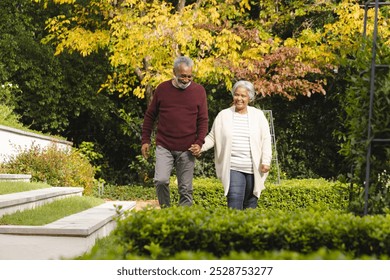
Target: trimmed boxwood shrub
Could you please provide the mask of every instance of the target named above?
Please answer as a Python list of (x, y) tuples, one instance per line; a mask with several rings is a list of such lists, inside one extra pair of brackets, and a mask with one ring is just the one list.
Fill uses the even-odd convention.
[[(263, 259), (268, 260), (351, 260), (356, 259), (351, 254), (347, 254), (337, 250), (330, 250), (326, 248), (322, 248), (314, 252), (306, 254), (297, 252), (284, 250), (276, 251), (261, 251), (244, 252), (230, 251), (228, 255), (217, 257), (212, 253), (201, 251), (182, 251), (165, 259), (178, 260), (259, 260)], [(112, 236), (108, 236), (97, 241), (97, 242), (90, 252), (84, 254), (76, 258), (80, 260), (118, 260), (123, 259), (124, 248), (121, 246), (113, 242), (114, 238)], [(145, 255), (141, 256), (134, 254), (126, 254), (126, 260), (150, 260), (154, 257)], [(376, 256), (362, 256), (358, 259), (371, 260), (376, 259)]]
[(183, 252), (204, 253), (210, 254), (214, 258), (221, 258), (231, 255), (233, 251), (252, 255), (283, 251), (294, 252), (305, 255), (312, 254), (324, 248), (330, 251), (337, 251), (352, 258), (364, 258), (368, 256), (387, 259), (390, 254), (390, 216), (370, 216), (360, 217), (338, 211), (319, 212), (315, 211), (292, 211), (251, 209), (243, 211), (219, 208), (212, 210), (197, 206), (190, 207), (173, 207), (160, 210), (152, 209), (136, 212), (120, 222), (112, 237), (115, 245), (112, 249), (106, 248), (109, 258), (126, 259), (137, 256), (141, 258), (164, 259), (172, 258)]
[[(279, 184), (268, 184), (261, 196), (258, 208), (242, 211), (227, 209), (221, 183), (217, 179), (195, 178), (194, 183), (194, 207), (173, 207), (161, 210), (147, 209), (131, 214), (127, 219), (120, 221), (119, 225), (110, 238), (109, 245), (96, 246), (87, 258), (98, 259), (259, 259), (263, 258), (284, 259), (365, 259), (388, 258), (390, 251), (390, 240), (388, 236), (390, 229), (390, 218), (385, 216), (359, 217), (347, 212), (351, 191), (355, 192), (349, 185), (317, 179), (286, 180)], [(110, 195), (118, 193), (122, 196), (136, 200), (138, 196), (155, 197), (155, 188), (135, 187), (121, 187), (119, 193), (113, 187), (105, 192)], [(178, 202), (177, 187), (174, 178), (170, 181), (173, 204)]]

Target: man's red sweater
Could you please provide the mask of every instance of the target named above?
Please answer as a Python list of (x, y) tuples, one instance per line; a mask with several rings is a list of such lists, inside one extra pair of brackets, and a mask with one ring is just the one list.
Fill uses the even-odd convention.
[(172, 80), (161, 83), (155, 90), (152, 101), (147, 110), (144, 117), (144, 121), (142, 131), (142, 144), (150, 142), (151, 135), (155, 121), (158, 120), (157, 128), (156, 145), (160, 145), (168, 150), (181, 151), (185, 151), (193, 144), (203, 145), (204, 139), (208, 132), (208, 113), (206, 92), (203, 86), (192, 81), (190, 86), (183, 90), (177, 88), (172, 85)]

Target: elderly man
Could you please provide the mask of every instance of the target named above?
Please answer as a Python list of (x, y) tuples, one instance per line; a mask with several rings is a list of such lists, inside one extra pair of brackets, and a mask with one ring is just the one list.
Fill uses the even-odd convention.
[(142, 131), (142, 146), (141, 151), (144, 158), (149, 157), (149, 152), (152, 132), (155, 121), (158, 119), (156, 141), (156, 160), (154, 180), (157, 195), (160, 207), (170, 207), (170, 196), (169, 181), (173, 167), (177, 168), (176, 169), (180, 199), (178, 205), (187, 206), (191, 206), (193, 199), (193, 188), (192, 184), (195, 162), (195, 158), (189, 150), (192, 147), (201, 148), (208, 130), (208, 115), (206, 91), (202, 85), (193, 82), (193, 62), (189, 57), (181, 56), (174, 60), (173, 75), (173, 79), (163, 82), (157, 87), (154, 93), (153, 98), (145, 114)]

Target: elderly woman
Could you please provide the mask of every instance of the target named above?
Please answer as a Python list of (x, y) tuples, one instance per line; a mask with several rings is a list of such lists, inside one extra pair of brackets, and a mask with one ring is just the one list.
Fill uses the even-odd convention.
[(258, 199), (262, 191), (265, 187), (264, 183), (269, 171), (272, 157), (271, 137), (270, 133), (269, 124), (263, 112), (256, 108), (248, 105), (250, 101), (254, 101), (255, 93), (253, 84), (247, 81), (238, 81), (232, 88), (233, 103), (232, 107), (222, 110), (215, 119), (211, 130), (207, 136), (201, 150), (195, 148), (189, 148), (195, 156), (214, 147), (215, 160), (215, 164), (217, 176), (222, 182), (224, 189), (224, 193), (227, 198), (228, 207), (236, 209), (256, 208)]

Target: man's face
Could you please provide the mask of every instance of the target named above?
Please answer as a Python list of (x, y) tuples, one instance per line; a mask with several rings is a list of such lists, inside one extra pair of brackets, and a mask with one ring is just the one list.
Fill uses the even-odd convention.
[(193, 78), (192, 73), (192, 67), (189, 67), (184, 64), (180, 64), (178, 68), (174, 70), (175, 79), (178, 87), (182, 89), (184, 89), (188, 87), (191, 82)]

